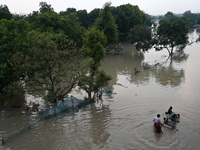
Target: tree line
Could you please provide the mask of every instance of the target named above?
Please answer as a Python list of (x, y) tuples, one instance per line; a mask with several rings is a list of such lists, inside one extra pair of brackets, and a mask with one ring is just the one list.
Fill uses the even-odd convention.
[(156, 34), (152, 34), (152, 19), (150, 15), (146, 14), (137, 6), (129, 4), (123, 5), (116, 7), (112, 7), (110, 3), (105, 3), (102, 9), (94, 9), (89, 13), (85, 10), (77, 10), (74, 8), (67, 8), (66, 11), (55, 12), (51, 5), (41, 1), (39, 11), (34, 11), (30, 14), (26, 15), (11, 14), (7, 6), (2, 4), (0, 7), (0, 94), (0, 102), (8, 106), (8, 99), (14, 103), (14, 96), (20, 93), (24, 93), (28, 89), (39, 91), (45, 91), (44, 100), (54, 103), (59, 100), (63, 100), (72, 89), (77, 86), (81, 89), (86, 91), (88, 95), (87, 99), (92, 100), (97, 97), (102, 93), (102, 89), (111, 79), (110, 75), (99, 69), (99, 67), (108, 47), (114, 47), (124, 40), (130, 40), (136, 47), (140, 51), (146, 51), (153, 47), (159, 50), (166, 48), (172, 56), (174, 47), (183, 47), (187, 42), (188, 22), (186, 19), (174, 16), (173, 13), (167, 13), (160, 22)]
[[(69, 8), (58, 13), (55, 12), (51, 5), (41, 1), (39, 5), (40, 6), (39, 11), (34, 11), (30, 14), (26, 15), (11, 14), (7, 6), (3, 5), (0, 6), (0, 71), (1, 69), (0, 76), (0, 100), (2, 104), (9, 105), (7, 100), (15, 101), (14, 97), (18, 94), (23, 93), (28, 89), (39, 91), (46, 91), (45, 100), (53, 103), (59, 100), (63, 100), (66, 95), (76, 86), (86, 91), (88, 95), (87, 99), (92, 100), (102, 92), (102, 89), (107, 83), (112, 78), (99, 68), (102, 59), (105, 55), (105, 47), (118, 42), (120, 38), (124, 38), (128, 33), (128, 28), (132, 28), (136, 24), (145, 22), (145, 15), (137, 6), (125, 5), (115, 8), (111, 7), (111, 3), (106, 3), (102, 9), (95, 9), (89, 13), (85, 10), (76, 11), (74, 8)], [(115, 17), (122, 17), (119, 15), (123, 14), (123, 9), (128, 10), (132, 18), (132, 23), (130, 23), (130, 19), (125, 22), (126, 26), (126, 30), (123, 29), (123, 25), (118, 25), (114, 22), (116, 20), (112, 14), (112, 10), (118, 12)], [(138, 21), (133, 24), (133, 20), (137, 20)], [(118, 18), (118, 24), (121, 22)], [(132, 13), (134, 9), (136, 13)]]

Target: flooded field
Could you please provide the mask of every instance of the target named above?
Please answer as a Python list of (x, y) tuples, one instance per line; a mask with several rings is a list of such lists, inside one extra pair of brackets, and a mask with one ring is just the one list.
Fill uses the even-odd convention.
[[(107, 88), (112, 90), (112, 94), (108, 96), (103, 95), (103, 101), (85, 107), (76, 112), (66, 113), (62, 113), (57, 116), (50, 119), (42, 120), (36, 124), (33, 128), (12, 138), (4, 145), (0, 145), (0, 150), (43, 150), (47, 149), (54, 150), (96, 150), (100, 149), (121, 150), (170, 150), (174, 149), (179, 150), (199, 150), (199, 145), (200, 132), (199, 128), (200, 124), (200, 71), (199, 67), (200, 61), (200, 43), (194, 43), (186, 48), (172, 59), (167, 60), (169, 53), (165, 50), (158, 52), (152, 50), (147, 53), (142, 54), (137, 52), (130, 43), (123, 43), (124, 51), (122, 55), (117, 55), (111, 54), (106, 56), (102, 63), (101, 68), (106, 72), (112, 76), (112, 80)], [(5, 111), (0, 112), (0, 136), (7, 134), (20, 128), (29, 121), (36, 119), (36, 117), (22, 114), (20, 110), (15, 110)], [(177, 124), (176, 131), (166, 127), (162, 127), (163, 133), (162, 135), (154, 133), (152, 120), (159, 112), (162, 121), (169, 106), (173, 106), (173, 111), (181, 115), (180, 122)], [(193, 31), (190, 35), (190, 40), (195, 40), (200, 34)], [(34, 100), (40, 101), (42, 98), (36, 98), (27, 94), (27, 101)], [(73, 94), (79, 98), (83, 98), (85, 95), (74, 90)], [(135, 74), (134, 68), (138, 69), (139, 73)]]

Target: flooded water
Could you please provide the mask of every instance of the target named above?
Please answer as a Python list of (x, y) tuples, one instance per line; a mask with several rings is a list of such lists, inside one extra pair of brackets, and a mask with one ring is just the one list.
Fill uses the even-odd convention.
[[(186, 47), (180, 55), (172, 59), (167, 60), (168, 54), (166, 50), (159, 52), (152, 50), (149, 53), (141, 54), (135, 51), (132, 45), (124, 43), (124, 51), (123, 55), (109, 55), (104, 58), (102, 65), (102, 69), (109, 73), (113, 78), (108, 87), (113, 90), (112, 96), (103, 96), (103, 102), (89, 105), (81, 109), (77, 112), (69, 113), (62, 113), (55, 117), (38, 122), (35, 127), (8, 140), (5, 145), (0, 145), (0, 150), (43, 150), (47, 149), (54, 150), (75, 150), (79, 149), (88, 150), (142, 150), (198, 150), (200, 146), (199, 140), (200, 138), (200, 84), (200, 71), (199, 67), (200, 57), (200, 43), (195, 43)], [(31, 120), (35, 120), (35, 117), (21, 114), (20, 110), (12, 110), (10, 111), (1, 111), (0, 116), (0, 136), (4, 135), (18, 129)], [(153, 128), (153, 118), (159, 113), (163, 119), (169, 106), (173, 106), (173, 111), (180, 114), (181, 118), (175, 130), (162, 126), (163, 134), (155, 134)], [(196, 39), (199, 33), (194, 32), (189, 35), (191, 40)], [(73, 95), (83, 98), (83, 93), (74, 92)], [(134, 68), (138, 69), (140, 73), (135, 74)], [(29, 100), (35, 98), (28, 96)]]

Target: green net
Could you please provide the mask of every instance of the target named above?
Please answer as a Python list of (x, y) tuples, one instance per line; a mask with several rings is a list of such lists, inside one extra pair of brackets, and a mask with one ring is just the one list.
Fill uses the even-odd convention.
[(77, 98), (73, 96), (71, 96), (59, 104), (49, 109), (42, 111), (40, 116), (35, 120), (31, 122), (26, 124), (22, 127), (19, 129), (5, 135), (0, 138), (0, 142), (1, 140), (2, 144), (4, 144), (11, 138), (15, 136), (32, 128), (35, 126), (37, 126), (38, 122), (45, 118), (50, 118), (62, 112), (64, 112), (68, 110), (72, 110), (77, 109), (82, 106), (92, 103), (94, 101), (88, 101), (84, 100), (84, 101)]
[(79, 107), (83, 101), (84, 100), (77, 99), (76, 97), (72, 96), (71, 96), (59, 104), (51, 108), (41, 112), (42, 116), (46, 118), (50, 118), (62, 112), (66, 111), (70, 109), (75, 109)]

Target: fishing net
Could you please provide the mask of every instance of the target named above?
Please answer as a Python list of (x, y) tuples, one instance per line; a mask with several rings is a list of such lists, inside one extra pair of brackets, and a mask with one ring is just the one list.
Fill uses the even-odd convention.
[(9, 139), (15, 136), (32, 128), (35, 126), (37, 126), (38, 122), (40, 122), (43, 118), (47, 118), (47, 119), (52, 117), (62, 112), (69, 110), (73, 110), (78, 108), (78, 107), (86, 105), (92, 102), (93, 101), (85, 101), (75, 98), (77, 97), (71, 96), (59, 104), (49, 109), (42, 111), (41, 114), (36, 120), (32, 121), (31, 122), (26, 124), (19, 129), (5, 135), (0, 138), (0, 140), (2, 143), (3, 144), (7, 142), (8, 140)]
[(113, 92), (113, 88), (111, 87), (109, 88), (108, 88), (103, 91), (107, 97), (108, 96), (111, 95)]
[(46, 118), (50, 118), (62, 112), (66, 111), (70, 109), (75, 109), (79, 107), (83, 101), (84, 100), (77, 99), (76, 97), (72, 96), (70, 96), (70, 97), (66, 99), (66, 100), (55, 106), (51, 108), (41, 112), (42, 116)]
[(25, 132), (30, 129), (34, 128), (34, 126), (41, 120), (39, 118), (35, 120), (30, 123), (28, 123), (24, 125), (19, 129), (11, 132), (3, 136), (2, 136), (1, 140), (2, 144), (5, 144), (8, 140), (21, 133)]

